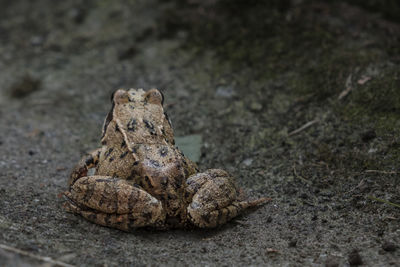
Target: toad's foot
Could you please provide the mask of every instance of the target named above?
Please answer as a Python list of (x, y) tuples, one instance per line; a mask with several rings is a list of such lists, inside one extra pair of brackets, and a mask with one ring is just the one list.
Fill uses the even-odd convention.
[(124, 180), (117, 178), (105, 176), (89, 176), (78, 179), (65, 194), (67, 201), (64, 206), (67, 211), (81, 215), (88, 220), (98, 224), (126, 231), (132, 230), (134, 228), (147, 226), (162, 227), (165, 220), (165, 214), (161, 202), (143, 190), (132, 185)]
[(197, 226), (203, 228), (211, 228), (225, 223), (236, 216), (242, 211), (250, 207), (253, 207), (264, 203), (270, 200), (269, 198), (262, 198), (251, 201), (241, 201), (239, 190), (238, 190), (229, 174), (222, 170), (216, 169), (210, 169), (203, 173), (199, 173), (190, 177), (187, 181), (188, 191), (193, 196), (192, 200), (187, 209), (191, 222)]

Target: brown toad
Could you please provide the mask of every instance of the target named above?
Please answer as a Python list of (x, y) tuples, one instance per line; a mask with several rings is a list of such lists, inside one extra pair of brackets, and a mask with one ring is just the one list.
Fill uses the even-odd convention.
[[(85, 156), (74, 169), (69, 180), (69, 190), (64, 193), (66, 197), (65, 207), (67, 211), (81, 215), (94, 223), (127, 231), (139, 227), (150, 226), (163, 229), (187, 226), (191, 224), (204, 228), (210, 228), (225, 223), (247, 208), (266, 202), (268, 198), (261, 198), (253, 201), (243, 200), (230, 175), (223, 170), (212, 169), (199, 173), (196, 164), (184, 156), (174, 144), (173, 130), (163, 107), (163, 95), (156, 89), (147, 91), (131, 89), (127, 91), (120, 89), (112, 95), (112, 107), (105, 120), (101, 139), (102, 147)], [(88, 175), (89, 168), (95, 168), (95, 175)]]

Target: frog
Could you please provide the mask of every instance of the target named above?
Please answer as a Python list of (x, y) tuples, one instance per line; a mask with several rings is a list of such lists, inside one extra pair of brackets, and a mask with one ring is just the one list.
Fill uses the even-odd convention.
[(164, 96), (158, 89), (151, 89), (147, 91), (142, 89), (118, 89), (111, 96), (111, 108), (104, 121), (101, 138), (101, 147), (85, 155), (72, 170), (68, 182), (68, 190), (63, 193), (65, 197), (64, 209), (68, 212), (76, 214), (96, 224), (129, 232), (139, 228), (147, 227), (162, 229), (195, 227), (202, 228), (214, 228), (229, 221), (248, 209), (260, 206), (271, 199), (265, 197), (250, 200), (246, 197), (243, 190), (237, 186), (232, 176), (222, 169), (209, 169), (201, 172), (196, 164), (182, 153), (175, 144), (173, 129), (170, 119), (164, 109)]

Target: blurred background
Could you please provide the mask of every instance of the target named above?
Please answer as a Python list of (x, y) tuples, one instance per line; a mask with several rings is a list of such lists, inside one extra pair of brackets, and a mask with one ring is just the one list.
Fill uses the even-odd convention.
[[(303, 1), (299, 0), (246, 1), (242, 0), (130, 1), (0, 1), (0, 261), (10, 266), (47, 264), (40, 256), (47, 256), (66, 264), (99, 266), (164, 264), (169, 265), (277, 265), (336, 266), (365, 264), (370, 266), (398, 264), (400, 256), (400, 177), (400, 3), (394, 0)], [(273, 202), (216, 230), (203, 230), (156, 232), (143, 230), (130, 234), (98, 226), (63, 211), (59, 194), (65, 190), (69, 172), (84, 153), (98, 147), (102, 123), (110, 107), (110, 95), (117, 88), (159, 88), (165, 95), (165, 107), (172, 121), (176, 136), (185, 139), (185, 147), (201, 169), (220, 168), (228, 170), (251, 197), (270, 196)]]

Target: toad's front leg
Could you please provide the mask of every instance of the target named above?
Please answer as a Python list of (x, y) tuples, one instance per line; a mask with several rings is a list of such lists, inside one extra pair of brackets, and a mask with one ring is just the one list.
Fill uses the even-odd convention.
[(74, 168), (71, 174), (69, 179), (68, 184), (71, 187), (79, 178), (87, 176), (89, 168), (90, 169), (96, 167), (99, 161), (100, 154), (101, 152), (101, 148), (99, 148), (84, 156)]
[(192, 195), (192, 200), (187, 209), (190, 221), (199, 227), (204, 228), (211, 228), (225, 223), (238, 215), (242, 211), (250, 207), (253, 207), (266, 202), (271, 199), (267, 198), (261, 198), (253, 201), (247, 200), (241, 200), (240, 194), (231, 177), (227, 172), (219, 169), (210, 169), (205, 172), (196, 174), (190, 177), (187, 181), (187, 188), (189, 195)]
[(123, 230), (128, 231), (138, 227), (150, 226), (162, 228), (164, 224), (166, 215), (161, 202), (145, 191), (128, 183), (126, 180), (107, 176), (90, 176), (80, 178), (74, 182), (69, 191), (64, 193), (68, 200), (64, 206), (67, 211), (81, 215), (88, 220), (98, 224)]

